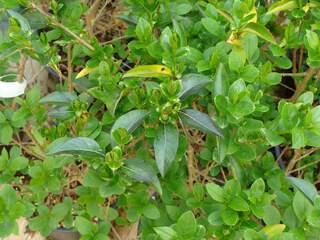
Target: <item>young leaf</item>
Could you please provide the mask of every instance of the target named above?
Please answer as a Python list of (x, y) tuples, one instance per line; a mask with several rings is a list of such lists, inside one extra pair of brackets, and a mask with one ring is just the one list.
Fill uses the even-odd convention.
[(176, 229), (178, 233), (178, 235), (182, 237), (182, 239), (189, 239), (192, 237), (193, 237), (197, 230), (197, 223), (195, 217), (191, 211), (188, 211), (181, 215), (181, 216), (178, 220), (177, 224), (176, 225)]
[(214, 183), (208, 183), (206, 186), (207, 191), (212, 198), (216, 201), (222, 203), (225, 201), (224, 198), (224, 193), (223, 188)]
[(227, 92), (229, 83), (227, 74), (226, 73), (224, 65), (221, 63), (220, 63), (217, 68), (215, 78), (213, 92), (214, 96), (216, 96), (220, 95), (225, 96)]
[[(132, 133), (142, 122), (148, 114), (149, 112), (146, 110), (133, 110), (119, 117), (115, 122), (111, 129), (111, 135), (113, 131), (119, 128), (124, 128), (129, 132), (127, 133)], [(113, 141), (114, 143), (114, 139), (112, 139)]]
[(163, 125), (158, 128), (154, 142), (155, 157), (158, 168), (163, 178), (175, 159), (179, 143), (179, 134), (176, 128), (172, 126), (167, 124), (168, 125)]
[(94, 68), (86, 67), (83, 69), (77, 74), (76, 79), (78, 79), (83, 77), (89, 74), (97, 69), (98, 68)]
[(205, 86), (212, 82), (209, 77), (199, 74), (190, 74), (183, 76), (181, 80), (182, 80), (182, 89), (180, 93), (179, 94), (180, 99), (183, 100), (189, 96), (192, 95), (199, 93)]
[(11, 10), (7, 10), (7, 11), (11, 17), (15, 18), (19, 23), (22, 31), (26, 33), (31, 33), (31, 29), (29, 24), (26, 18), (24, 17), (19, 13), (15, 11)]
[(97, 142), (90, 138), (84, 137), (75, 137), (77, 138), (67, 139), (68, 140), (62, 139), (58, 139), (50, 144), (48, 147), (47, 152), (49, 155), (66, 154), (70, 154), (87, 156), (98, 157), (104, 157), (105, 154), (98, 144)]
[(208, 133), (222, 137), (223, 135), (222, 131), (216, 126), (210, 117), (206, 114), (193, 109), (188, 109), (180, 111), (179, 110), (179, 115), (182, 121), (186, 124), (191, 126), (192, 127), (202, 131)]
[(154, 231), (159, 235), (162, 240), (173, 240), (177, 239), (177, 234), (172, 228), (168, 227), (154, 227)]
[(309, 201), (313, 203), (318, 194), (317, 190), (314, 185), (307, 181), (303, 179), (292, 177), (287, 177), (288, 181), (302, 193)]
[(277, 44), (276, 41), (273, 36), (268, 29), (264, 26), (256, 23), (251, 22), (246, 25), (246, 27), (242, 30), (245, 32), (249, 32), (253, 33), (257, 35), (263, 39), (267, 41), (272, 43), (273, 44)]
[(276, 224), (274, 225), (266, 226), (260, 230), (260, 232), (265, 234), (270, 238), (274, 236), (282, 233), (286, 227), (286, 225), (282, 224)]
[(156, 77), (154, 78), (161, 77), (171, 77), (172, 75), (172, 73), (170, 69), (163, 65), (140, 65), (142, 66), (137, 66), (130, 70), (126, 72), (123, 76), (123, 78), (134, 77), (145, 77), (143, 78), (151, 77), (149, 78)]
[(124, 161), (125, 165), (126, 165), (125, 169), (127, 170), (129, 176), (138, 181), (142, 181), (144, 182), (153, 184), (154, 186), (161, 195), (162, 193), (162, 189), (158, 178), (154, 170), (148, 163), (141, 159), (137, 158), (131, 158), (133, 159), (128, 159)]
[(291, 10), (297, 8), (298, 6), (295, 0), (281, 0), (283, 1), (276, 2), (271, 5), (267, 13), (268, 14), (272, 14), (281, 11)]
[(56, 91), (56, 92), (51, 93), (44, 97), (39, 101), (39, 103), (44, 104), (68, 104), (74, 100), (76, 99), (76, 95), (74, 93), (66, 92), (60, 92)]

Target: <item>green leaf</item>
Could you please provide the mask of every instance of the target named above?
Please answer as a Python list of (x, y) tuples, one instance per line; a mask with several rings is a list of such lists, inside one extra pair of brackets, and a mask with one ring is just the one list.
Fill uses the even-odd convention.
[(275, 146), (279, 145), (285, 141), (285, 140), (286, 139), (281, 136), (275, 133), (275, 131), (263, 128), (260, 130), (262, 133), (266, 138), (266, 139), (271, 146)]
[(296, 216), (300, 221), (304, 221), (309, 214), (312, 208), (312, 204), (311, 204), (309, 199), (300, 191), (297, 191), (293, 199), (293, 209)]
[(6, 123), (2, 125), (0, 129), (0, 142), (3, 144), (9, 144), (11, 142), (13, 135), (13, 130), (11, 126), (7, 123)]
[(276, 2), (274, 3), (270, 6), (268, 11), (267, 14), (272, 14), (281, 11), (285, 11), (294, 9), (298, 7), (295, 0), (281, 0), (283, 1)]
[(224, 96), (227, 94), (229, 83), (228, 75), (227, 74), (224, 65), (221, 63), (220, 63), (217, 68), (215, 77), (214, 84), (213, 93), (214, 97), (220, 95)]
[[(123, 128), (127, 130), (130, 133), (132, 133), (136, 128), (140, 126), (143, 121), (147, 116), (149, 112), (146, 110), (133, 110), (129, 112), (124, 114), (117, 119), (111, 129), (111, 135), (113, 131), (119, 128)], [(114, 139), (112, 137), (112, 139), (114, 143)]]
[(183, 100), (189, 96), (192, 95), (197, 94), (202, 91), (205, 87), (207, 85), (213, 81), (208, 77), (204, 75), (200, 74), (187, 74), (181, 78), (182, 84), (182, 89), (180, 93), (179, 94), (180, 99)]
[(313, 32), (309, 30), (306, 30), (306, 34), (305, 36), (308, 44), (310, 48), (317, 50), (319, 47), (319, 45), (320, 41), (318, 36), (317, 33)]
[(137, 66), (130, 70), (126, 72), (123, 76), (123, 78), (136, 77), (150, 78), (167, 77), (171, 77), (172, 75), (172, 73), (170, 69), (163, 65), (140, 65), (142, 66)]
[(202, 24), (206, 30), (212, 34), (217, 37), (223, 37), (224, 33), (220, 23), (215, 20), (211, 18), (202, 18), (201, 21)]
[(246, 27), (242, 30), (245, 32), (250, 32), (255, 34), (265, 40), (272, 43), (273, 44), (277, 44), (276, 41), (273, 36), (268, 29), (264, 26), (256, 23), (251, 22), (246, 25)]
[(218, 14), (219, 14), (232, 24), (236, 23), (235, 22), (235, 21), (232, 15), (225, 11), (217, 8), (214, 8), (215, 12), (216, 10)]
[(150, 23), (146, 20), (143, 18), (139, 18), (138, 23), (137, 23), (135, 31), (138, 38), (141, 42), (145, 42), (149, 40), (151, 38), (152, 34), (152, 27)]
[(44, 97), (39, 101), (39, 103), (44, 104), (69, 104), (74, 100), (76, 99), (76, 95), (74, 93), (68, 92), (60, 92), (56, 91), (56, 92), (51, 93)]
[(152, 204), (150, 204), (146, 206), (143, 210), (143, 212), (144, 216), (150, 219), (154, 219), (153, 220), (161, 218), (160, 217), (160, 212), (156, 206)]
[(246, 60), (246, 53), (244, 49), (239, 47), (234, 47), (228, 57), (228, 61), (229, 67), (232, 71), (238, 72), (244, 67)]
[(138, 181), (141, 181), (153, 184), (159, 193), (162, 194), (162, 189), (158, 178), (154, 170), (148, 163), (141, 159), (137, 158), (131, 158), (133, 159), (128, 159), (124, 161), (126, 166), (125, 169), (126, 169), (129, 176)]
[(22, 31), (26, 33), (31, 33), (31, 29), (29, 24), (26, 18), (24, 17), (19, 13), (15, 11), (11, 10), (7, 10), (7, 11), (11, 17), (15, 18), (19, 23)]
[(84, 137), (78, 137), (74, 138), (65, 140), (58, 139), (52, 143), (48, 146), (47, 153), (50, 155), (65, 154), (69, 154), (80, 155), (89, 156), (104, 157), (104, 153), (97, 142), (90, 138)]
[(234, 211), (229, 209), (226, 209), (222, 211), (221, 216), (224, 223), (230, 226), (232, 226), (236, 225), (239, 220), (239, 217), (238, 213)]
[(174, 8), (175, 13), (180, 16), (184, 15), (188, 13), (192, 10), (192, 5), (188, 3), (183, 3), (178, 5), (177, 6), (175, 10)]
[(93, 223), (91, 222), (87, 219), (83, 217), (79, 216), (75, 218), (75, 226), (79, 233), (83, 235), (92, 234), (93, 232)]
[(224, 192), (223, 188), (214, 183), (208, 183), (206, 186), (207, 191), (212, 198), (216, 201), (222, 203), (225, 201), (224, 196)]
[(291, 131), (292, 137), (292, 148), (295, 149), (299, 149), (305, 147), (306, 143), (305, 135), (304, 134), (304, 130), (302, 128), (296, 127)]
[(259, 231), (264, 234), (265, 234), (270, 238), (277, 235), (282, 233), (285, 230), (286, 226), (287, 225), (281, 224), (273, 224), (275, 225), (266, 226)]
[(252, 184), (250, 188), (250, 192), (251, 196), (252, 196), (257, 199), (261, 199), (262, 198), (265, 191), (265, 184), (263, 179), (261, 178), (257, 179), (256, 179), (253, 184)]
[(179, 111), (179, 115), (183, 123), (184, 123), (192, 127), (207, 133), (215, 135), (222, 137), (223, 135), (222, 131), (216, 126), (210, 117), (206, 114), (193, 109), (187, 109), (185, 110)]
[(153, 228), (155, 232), (159, 235), (162, 240), (174, 240), (178, 237), (177, 234), (172, 228), (168, 227), (155, 227)]
[(281, 83), (281, 81), (282, 77), (280, 73), (272, 72), (268, 74), (267, 75), (267, 76), (263, 78), (262, 77), (262, 81), (270, 85), (276, 85)]
[(181, 215), (176, 225), (176, 230), (178, 234), (181, 238), (186, 239), (190, 238), (194, 236), (197, 230), (197, 223), (195, 217), (191, 211), (188, 211)]
[(239, 197), (235, 196), (237, 197), (233, 197), (230, 202), (229, 205), (230, 208), (236, 211), (249, 211), (250, 209), (248, 204), (243, 198)]
[(163, 178), (167, 172), (175, 159), (179, 143), (179, 134), (176, 128), (170, 125), (161, 125), (157, 131), (156, 136), (154, 142), (155, 157), (158, 168), (162, 176)]
[(306, 180), (298, 178), (292, 177), (287, 177), (288, 181), (302, 193), (309, 201), (313, 203), (318, 195), (317, 189), (316, 189), (314, 185)]
[(26, 158), (22, 156), (19, 156), (15, 158), (10, 161), (10, 170), (17, 171), (21, 170), (27, 167), (29, 162), (30, 161)]
[(263, 218), (264, 222), (268, 225), (272, 225), (277, 224), (280, 222), (281, 218), (281, 216), (278, 210), (278, 209), (271, 205), (268, 205), (263, 208), (264, 213)]

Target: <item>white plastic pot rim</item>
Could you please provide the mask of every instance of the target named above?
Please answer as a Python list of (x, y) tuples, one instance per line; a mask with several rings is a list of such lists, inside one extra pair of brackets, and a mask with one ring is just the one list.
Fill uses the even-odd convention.
[[(27, 82), (24, 78), (23, 82), (6, 82), (0, 81), (0, 94), (0, 98), (11, 98), (19, 96), (23, 94), (24, 94), (27, 84)], [(2, 77), (0, 77), (0, 80), (4, 77), (6, 77), (4, 76)]]

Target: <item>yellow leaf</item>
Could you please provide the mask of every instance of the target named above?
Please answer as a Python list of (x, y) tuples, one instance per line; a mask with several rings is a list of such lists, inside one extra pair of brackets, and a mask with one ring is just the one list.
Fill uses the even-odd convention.
[(265, 234), (269, 237), (273, 237), (275, 235), (279, 234), (283, 232), (286, 226), (283, 224), (274, 224), (276, 225), (267, 226), (263, 228), (260, 232), (264, 233)]
[(96, 70), (96, 68), (85, 67), (84, 69), (83, 69), (77, 74), (76, 79), (78, 79), (87, 75)]
[(244, 15), (244, 17), (246, 17), (250, 15), (252, 15), (252, 18), (248, 21), (250, 22), (257, 23), (257, 12), (256, 7), (253, 7), (251, 11)]
[(294, 9), (298, 7), (296, 1), (292, 0), (281, 0), (283, 1), (276, 2), (270, 6), (269, 10), (268, 10), (267, 14), (271, 14), (282, 11), (290, 10)]
[(172, 73), (170, 69), (163, 65), (140, 65), (142, 66), (137, 66), (130, 70), (126, 72), (123, 76), (123, 78), (134, 77), (168, 77), (172, 76)]

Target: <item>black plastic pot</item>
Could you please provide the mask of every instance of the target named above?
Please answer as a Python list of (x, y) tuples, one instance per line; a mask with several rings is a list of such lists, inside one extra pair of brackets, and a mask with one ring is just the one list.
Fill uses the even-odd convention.
[(78, 232), (73, 231), (69, 229), (61, 228), (59, 228), (50, 234), (50, 239), (55, 240), (79, 240), (81, 236), (80, 235)]

